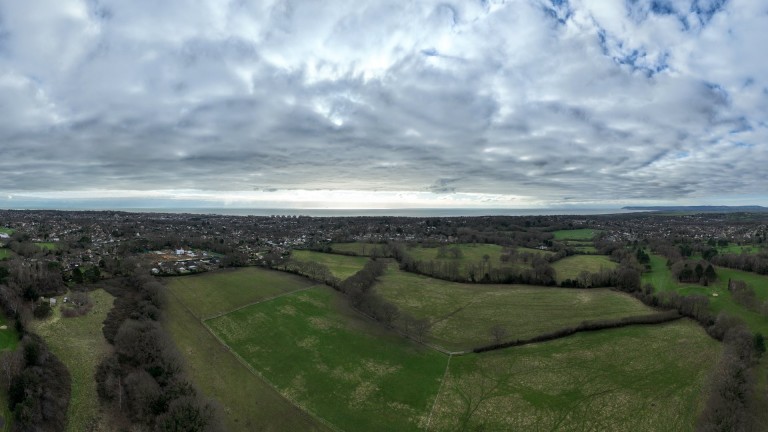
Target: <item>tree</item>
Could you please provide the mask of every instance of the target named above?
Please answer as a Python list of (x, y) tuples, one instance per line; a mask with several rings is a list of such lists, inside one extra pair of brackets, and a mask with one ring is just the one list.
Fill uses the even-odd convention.
[(497, 324), (491, 327), (489, 331), (494, 342), (497, 343), (501, 343), (508, 337), (508, 333), (505, 327)]
[(753, 338), (753, 342), (754, 350), (757, 356), (760, 357), (765, 353), (766, 349), (764, 338), (762, 334), (760, 333), (756, 333)]

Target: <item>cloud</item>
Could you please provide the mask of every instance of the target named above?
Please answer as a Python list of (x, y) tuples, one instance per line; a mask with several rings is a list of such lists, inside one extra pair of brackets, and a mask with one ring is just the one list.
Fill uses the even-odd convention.
[(764, 167), (768, 161), (768, 58), (759, 54), (768, 43), (768, 7), (755, 0), (688, 0), (609, 2), (594, 0), (541, 0), (395, 3), (382, 1), (270, 2), (52, 0), (41, 4), (2, 2), (0, 13), (0, 191), (17, 194), (59, 191), (120, 191), (187, 190), (207, 192), (320, 190), (405, 191), (465, 195), (487, 203), (487, 196), (521, 196), (532, 202), (579, 202), (635, 200), (696, 200), (745, 194), (766, 202)]

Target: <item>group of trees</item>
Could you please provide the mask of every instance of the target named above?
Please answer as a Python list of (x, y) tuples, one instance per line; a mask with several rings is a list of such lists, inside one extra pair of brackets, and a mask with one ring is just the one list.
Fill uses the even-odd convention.
[(673, 263), (670, 268), (673, 276), (675, 278), (680, 282), (687, 283), (699, 283), (706, 286), (717, 279), (716, 273), (711, 263), (703, 260), (696, 261), (684, 259)]
[(712, 262), (717, 265), (765, 275), (768, 274), (768, 253), (764, 252), (756, 254), (730, 254), (718, 255), (712, 258)]
[(100, 399), (115, 410), (117, 416), (139, 428), (164, 432), (177, 431), (213, 431), (222, 430), (217, 408), (200, 394), (183, 372), (181, 357), (170, 337), (158, 322), (164, 302), (160, 284), (146, 274), (146, 269), (138, 269), (135, 274), (109, 289), (118, 298), (104, 323), (103, 330), (104, 336), (114, 347), (114, 352), (103, 360), (98, 366), (95, 378)]
[(528, 266), (517, 266), (508, 260), (504, 266), (494, 266), (490, 259), (484, 259), (478, 262), (461, 263), (457, 260), (417, 260), (406, 254), (400, 257), (399, 261), (401, 270), (430, 276), (435, 278), (457, 282), (476, 283), (516, 283), (542, 285), (555, 285), (555, 272), (550, 263), (546, 258), (536, 255), (531, 258)]

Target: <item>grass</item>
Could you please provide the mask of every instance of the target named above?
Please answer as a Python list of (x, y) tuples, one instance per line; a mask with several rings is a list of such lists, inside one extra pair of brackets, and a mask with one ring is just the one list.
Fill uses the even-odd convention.
[(732, 244), (727, 246), (717, 248), (719, 254), (740, 254), (744, 253), (751, 254), (757, 254), (762, 250), (758, 247), (753, 245), (742, 245)]
[[(61, 307), (55, 307), (53, 317), (44, 321), (35, 321), (33, 330), (44, 339), (52, 351), (65, 365), (71, 374), (72, 380), (72, 392), (67, 415), (68, 420), (66, 430), (76, 432), (88, 430), (106, 431), (111, 430), (108, 419), (105, 414), (101, 411), (94, 378), (96, 367), (111, 349), (102, 333), (102, 324), (113, 304), (113, 296), (100, 289), (90, 293), (94, 307), (88, 314), (80, 317), (70, 318), (61, 317)], [(60, 305), (62, 297), (58, 297)]]
[(0, 233), (11, 235), (15, 232), (15, 230), (11, 228), (4, 227), (0, 227)]
[[(242, 364), (238, 360), (226, 346), (222, 345), (186, 307), (178, 297), (169, 295), (164, 324), (185, 360), (185, 369), (189, 376), (206, 396), (215, 399), (221, 405), (226, 431), (249, 432), (254, 430), (271, 431), (303, 431), (326, 430), (320, 423), (284, 398), (265, 382)], [(214, 290), (217, 285), (211, 284), (209, 290)], [(237, 270), (248, 273), (248, 269)], [(178, 279), (189, 279), (192, 277), (183, 277)]]
[(489, 331), (492, 326), (501, 324), (507, 331), (509, 339), (523, 339), (589, 320), (615, 318), (632, 315), (640, 315), (655, 312), (631, 296), (604, 289), (583, 290), (527, 286), (523, 285), (479, 285), (448, 282), (404, 272), (391, 265), (387, 272), (375, 286), (376, 292), (417, 318), (428, 318), (433, 324), (429, 341), (450, 350), (466, 350), (494, 342)]
[(347, 243), (333, 243), (330, 245), (332, 250), (335, 252), (351, 253), (362, 256), (371, 256), (375, 254), (379, 256), (383, 256), (383, 250), (386, 245), (373, 243), (357, 242), (349, 242)]
[(8, 322), (2, 314), (0, 314), (0, 351), (11, 351), (15, 350), (19, 340), (18, 335), (13, 325)]
[(12, 252), (10, 249), (4, 248), (0, 248), (0, 260), (6, 259), (6, 258), (10, 257)]
[(600, 232), (599, 230), (589, 229), (574, 229), (572, 230), (563, 230), (553, 231), (554, 239), (559, 241), (566, 240), (591, 240), (596, 234)]
[(230, 347), (290, 398), (343, 430), (390, 431), (423, 430), (442, 378), (448, 357), (402, 338), (355, 313), (335, 291), (323, 286), (251, 306), (206, 322)]
[(57, 249), (57, 244), (52, 242), (37, 242), (36, 245), (41, 248), (47, 250), (52, 251)]
[(254, 267), (240, 269), (220, 271), (188, 276), (170, 278), (168, 288), (186, 304), (199, 319), (220, 313), (227, 312), (247, 304), (289, 292), (310, 287), (313, 283), (302, 277)]
[(702, 389), (709, 370), (717, 363), (721, 345), (708, 337), (700, 327), (687, 319), (657, 326), (636, 326), (582, 334), (553, 341), (476, 355), (453, 357), (434, 412), (431, 430), (460, 430), (591, 431), (598, 430), (623, 431), (657, 431), (661, 430), (692, 431), (696, 416), (702, 404)]
[(602, 269), (612, 269), (617, 267), (617, 264), (609, 259), (609, 257), (601, 255), (574, 255), (554, 262), (551, 266), (555, 269), (557, 282), (559, 283), (566, 279), (576, 280), (580, 272), (585, 270), (594, 273), (598, 272)]
[[(747, 309), (735, 302), (727, 288), (728, 279), (744, 280), (754, 290), (758, 298), (762, 301), (768, 300), (768, 276), (721, 267), (715, 267), (719, 279), (706, 287), (696, 284), (681, 283), (674, 279), (670, 270), (666, 265), (666, 258), (652, 254), (651, 259), (652, 271), (644, 273), (642, 277), (643, 284), (652, 283), (657, 292), (664, 292), (675, 291), (683, 295), (693, 295), (697, 294), (707, 296), (710, 302), (710, 309), (716, 314), (722, 311), (738, 317), (745, 321), (752, 331), (768, 336), (768, 318), (756, 312)], [(713, 294), (717, 294), (716, 298)]]
[(339, 279), (343, 280), (351, 276), (363, 268), (369, 259), (364, 257), (347, 256), (304, 250), (294, 250), (292, 253), (292, 258), (298, 261), (313, 261), (328, 267), (332, 274)]

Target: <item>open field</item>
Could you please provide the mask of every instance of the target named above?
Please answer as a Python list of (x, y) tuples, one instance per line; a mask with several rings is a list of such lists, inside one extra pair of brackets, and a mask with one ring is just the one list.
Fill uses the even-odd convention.
[[(112, 430), (100, 408), (94, 377), (97, 366), (112, 348), (104, 338), (102, 332), (102, 324), (113, 304), (113, 297), (102, 289), (90, 292), (93, 308), (87, 315), (71, 318), (62, 318), (60, 306), (55, 307), (53, 315), (50, 319), (43, 321), (34, 321), (33, 331), (44, 339), (52, 351), (66, 366), (72, 376), (72, 392), (67, 415), (67, 431), (77, 432), (89, 430), (100, 431)], [(63, 296), (59, 296), (60, 305)]]
[(236, 352), (292, 400), (344, 430), (389, 431), (417, 430), (425, 425), (447, 363), (448, 357), (398, 336), (352, 311), (340, 295), (326, 286), (322, 286), (247, 307), (205, 323)]
[(292, 258), (298, 261), (312, 261), (327, 266), (333, 275), (339, 279), (343, 280), (351, 276), (363, 268), (368, 261), (368, 258), (362, 257), (348, 256), (324, 253), (305, 250), (294, 250), (292, 253)]
[(15, 329), (1, 313), (0, 315), (0, 351), (9, 350), (14, 350), (18, 344), (18, 335)]
[(596, 234), (600, 232), (599, 230), (589, 229), (574, 229), (572, 230), (563, 230), (553, 231), (554, 239), (559, 241), (566, 240), (591, 240)]
[(227, 312), (241, 306), (278, 295), (310, 287), (314, 283), (302, 277), (255, 267), (246, 268), (170, 278), (168, 282), (168, 289), (189, 307), (198, 318), (204, 318), (215, 314)]
[(467, 350), (493, 342), (489, 328), (498, 324), (505, 328), (509, 339), (523, 339), (580, 323), (585, 320), (607, 319), (633, 315), (651, 314), (653, 310), (630, 296), (605, 289), (595, 289), (585, 290), (517, 285), (488, 285), (463, 284), (444, 281), (400, 271), (395, 266), (391, 266), (375, 286), (376, 292), (417, 318), (428, 318), (433, 324), (428, 340), (435, 344), (451, 350)]
[(10, 228), (4, 227), (0, 227), (0, 233), (11, 235), (15, 232), (15, 230)]
[[(728, 279), (744, 280), (755, 291), (757, 298), (763, 301), (768, 300), (768, 276), (721, 267), (715, 267), (719, 279), (706, 287), (698, 284), (681, 283), (673, 278), (671, 272), (667, 267), (665, 258), (651, 253), (651, 261), (652, 271), (644, 273), (642, 277), (643, 284), (648, 283), (653, 284), (657, 292), (675, 291), (684, 295), (692, 295), (697, 294), (709, 297), (711, 311), (715, 313), (723, 311), (743, 319), (753, 332), (758, 332), (768, 336), (768, 318), (756, 312), (747, 309), (735, 302), (727, 288)], [(716, 298), (713, 294), (717, 294)]]
[(387, 245), (374, 243), (358, 242), (349, 242), (347, 243), (331, 243), (331, 248), (334, 252), (351, 253), (362, 256), (383, 255), (381, 252)]
[(559, 283), (566, 279), (576, 280), (580, 272), (585, 270), (594, 273), (598, 272), (602, 269), (612, 269), (617, 267), (617, 263), (610, 260), (609, 257), (601, 255), (574, 255), (554, 262), (552, 265), (556, 272), (556, 280)]
[(12, 252), (10, 249), (4, 248), (0, 248), (0, 260), (2, 260), (11, 256)]
[[(222, 345), (185, 306), (178, 297), (169, 294), (164, 324), (184, 358), (185, 368), (189, 376), (206, 396), (215, 399), (221, 405), (225, 426), (228, 431), (248, 432), (256, 430), (265, 431), (303, 431), (326, 430), (323, 425), (287, 400), (239, 361), (226, 346)], [(204, 296), (190, 298), (204, 302)], [(241, 269), (237, 271), (247, 273), (249, 269)], [(178, 279), (190, 279), (190, 277), (181, 277)], [(247, 303), (249, 298), (243, 298)]]
[(742, 245), (733, 244), (723, 247), (717, 247), (718, 253), (723, 254), (740, 254), (744, 253), (749, 254), (756, 254), (763, 250), (756, 246), (752, 245)]
[(636, 326), (581, 334), (553, 341), (476, 355), (453, 357), (433, 415), (431, 430), (548, 431), (692, 431), (696, 416), (702, 402), (701, 391), (709, 370), (716, 364), (720, 350), (720, 344), (708, 337), (699, 326), (687, 319), (657, 326)]
[(57, 244), (52, 242), (39, 242), (34, 244), (43, 249), (47, 250), (52, 251), (57, 249)]

